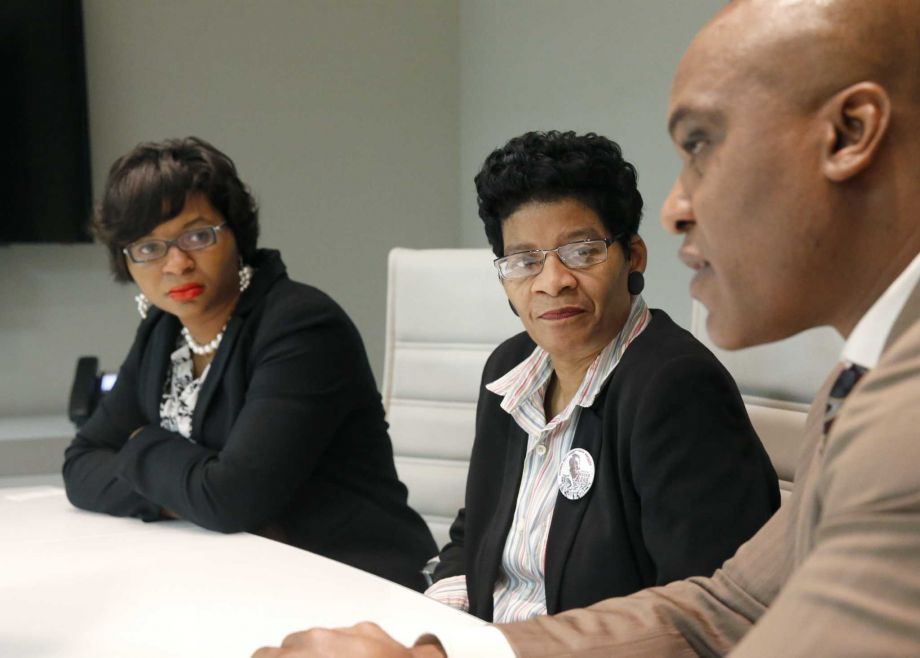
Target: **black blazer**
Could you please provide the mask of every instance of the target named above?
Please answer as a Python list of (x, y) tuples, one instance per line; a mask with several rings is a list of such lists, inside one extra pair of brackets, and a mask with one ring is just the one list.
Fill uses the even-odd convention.
[[(193, 417), (192, 442), (159, 426), (159, 409), (171, 352), (175, 349), (180, 325), (175, 316), (155, 310), (143, 321), (114, 386), (66, 450), (63, 470), (68, 499), (79, 508), (155, 521), (164, 507), (205, 528), (222, 532), (258, 532), (363, 569), (420, 590), (424, 585), (418, 571), (437, 549), (422, 517), (407, 506), (407, 490), (397, 477), (382, 406), (359, 334), (342, 309), (320, 290), (291, 281), (277, 251), (261, 250), (253, 264), (257, 268), (250, 287), (240, 298), (199, 395)], [(145, 428), (129, 442), (129, 434), (141, 426)]]
[[(629, 346), (591, 408), (581, 411), (572, 447), (586, 449), (594, 458), (596, 473), (592, 487), (582, 499), (570, 500), (558, 493), (545, 554), (545, 590), (548, 613), (552, 614), (694, 575), (709, 575), (766, 521), (779, 506), (778, 480), (770, 461), (752, 427), (733, 379), (708, 349), (659, 310), (654, 310), (649, 326)], [(492, 353), (484, 369), (464, 509), (457, 514), (435, 578), (466, 574), (471, 613), (491, 622), (493, 613), (493, 593), (520, 486), (527, 435), (500, 406), (501, 397), (483, 388), (524, 360), (536, 346), (524, 332), (504, 342)]]

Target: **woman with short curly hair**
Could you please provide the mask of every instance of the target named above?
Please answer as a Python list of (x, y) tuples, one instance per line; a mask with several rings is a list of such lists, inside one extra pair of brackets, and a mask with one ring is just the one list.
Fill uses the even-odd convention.
[(599, 135), (534, 131), (513, 139), (488, 156), (476, 179), (480, 215), (494, 253), (497, 272), (512, 309), (519, 316), (526, 331), (502, 343), (488, 359), (483, 374), (465, 503), (451, 529), (451, 541), (442, 550), (429, 595), (490, 621), (511, 622), (540, 614), (560, 612), (692, 575), (709, 575), (769, 518), (780, 504), (776, 473), (750, 423), (736, 385), (714, 355), (662, 311), (648, 308), (642, 297), (647, 248), (638, 231), (643, 204), (634, 167), (624, 159), (617, 144)]

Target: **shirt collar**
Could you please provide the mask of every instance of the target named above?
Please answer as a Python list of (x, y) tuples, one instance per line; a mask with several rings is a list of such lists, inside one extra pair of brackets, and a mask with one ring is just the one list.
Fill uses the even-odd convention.
[[(567, 417), (575, 406), (590, 407), (629, 344), (645, 329), (652, 317), (642, 297), (637, 295), (633, 299), (629, 316), (623, 328), (603, 350), (588, 369), (582, 382), (572, 401), (560, 416)], [(553, 369), (551, 356), (538, 345), (527, 358), (500, 378), (485, 385), (488, 390), (503, 397), (501, 408), (513, 416), (525, 401), (533, 402), (542, 408), (546, 386)]]
[(869, 310), (859, 321), (844, 344), (842, 360), (868, 368), (874, 368), (879, 360), (891, 329), (913, 290), (920, 282), (920, 254), (917, 254), (908, 266), (876, 301)]

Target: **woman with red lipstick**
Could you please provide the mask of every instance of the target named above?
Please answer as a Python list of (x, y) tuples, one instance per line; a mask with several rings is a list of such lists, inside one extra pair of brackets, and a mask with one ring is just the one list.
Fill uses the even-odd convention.
[(64, 478), (69, 501), (84, 509), (151, 521), (176, 516), (216, 531), (252, 531), (330, 557), (420, 590), (424, 583), (419, 569), (437, 548), (422, 518), (407, 506), (407, 488), (397, 479), (381, 402), (359, 334), (342, 309), (320, 290), (290, 280), (278, 251), (257, 249), (258, 213), (256, 205), (228, 157), (201, 139), (189, 138), (140, 145), (113, 164), (93, 223), (96, 234), (107, 247), (115, 279), (139, 286), (138, 307), (143, 319), (113, 389), (104, 398), (65, 453)]
[(595, 134), (526, 133), (490, 154), (476, 178), (480, 216), (495, 254), (498, 277), (525, 330), (496, 348), (484, 368), (464, 510), (459, 511), (427, 594), (490, 621), (509, 622), (579, 607), (692, 575), (709, 575), (770, 517), (780, 504), (776, 474), (750, 423), (736, 385), (714, 356), (662, 311), (648, 308), (641, 296), (647, 248), (637, 233), (643, 204), (633, 166), (624, 160), (617, 144)]

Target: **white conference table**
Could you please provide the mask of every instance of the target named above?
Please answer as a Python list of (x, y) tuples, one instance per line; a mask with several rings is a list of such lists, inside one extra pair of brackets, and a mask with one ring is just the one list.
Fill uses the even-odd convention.
[(380, 578), (317, 555), (249, 534), (221, 535), (181, 521), (150, 523), (80, 511), (70, 506), (60, 486), (0, 488), (0, 655), (4, 658), (81, 658), (248, 657), (257, 647), (279, 643), (286, 633), (314, 626), (346, 626), (370, 618), (400, 640), (411, 643), (421, 633), (478, 626), (483, 622)]

